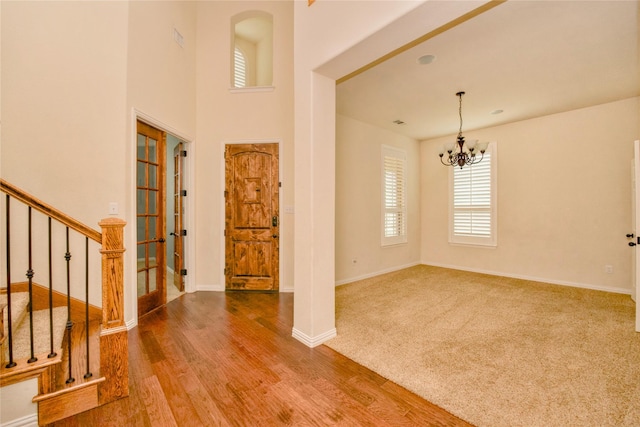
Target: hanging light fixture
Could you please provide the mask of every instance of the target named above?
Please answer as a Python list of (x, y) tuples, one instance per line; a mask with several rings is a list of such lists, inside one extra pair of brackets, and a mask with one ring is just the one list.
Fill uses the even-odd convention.
[[(459, 108), (460, 126), (456, 143), (452, 142), (445, 145), (439, 155), (442, 164), (449, 166), (458, 166), (461, 168), (465, 165), (470, 165), (481, 161), (488, 146), (488, 142), (484, 142), (480, 143), (476, 140), (470, 140), (465, 143), (465, 139), (462, 135), (462, 96), (466, 93), (462, 91), (455, 94), (459, 97)], [(445, 160), (444, 156), (445, 152), (449, 154)], [(476, 156), (479, 151), (481, 155), (478, 159)]]

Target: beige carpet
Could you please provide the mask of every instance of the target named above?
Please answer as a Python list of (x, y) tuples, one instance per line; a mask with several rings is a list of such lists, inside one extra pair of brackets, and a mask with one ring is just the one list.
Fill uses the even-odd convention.
[[(25, 292), (12, 293), (12, 323), (13, 356), (15, 360), (29, 358), (31, 354), (31, 338), (29, 325), (30, 319), (27, 311), (27, 307), (29, 300), (29, 294)], [(49, 324), (50, 318), (49, 310), (44, 310), (33, 311), (34, 355), (49, 354), (51, 349), (50, 332)], [(66, 307), (57, 307), (52, 310), (53, 320), (53, 347), (55, 352), (61, 353), (62, 343), (67, 317), (67, 311)], [(4, 333), (8, 338), (8, 310), (4, 310)], [(7, 293), (0, 293), (0, 305), (6, 304), (7, 300)], [(4, 347), (5, 355), (5, 360), (8, 360), (8, 345)]]
[(426, 266), (412, 268), (341, 286), (336, 289), (336, 319), (338, 336), (326, 343), (330, 347), (473, 424), (486, 427), (515, 426), (640, 426), (640, 333), (634, 332), (635, 304), (629, 296), (471, 273)]

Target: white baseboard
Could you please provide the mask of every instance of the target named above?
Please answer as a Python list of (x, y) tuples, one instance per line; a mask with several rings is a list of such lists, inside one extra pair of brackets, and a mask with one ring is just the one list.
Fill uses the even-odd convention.
[(309, 336), (300, 331), (293, 327), (292, 332), (292, 336), (299, 341), (311, 348), (313, 348), (323, 343), (328, 340), (337, 336), (337, 332), (335, 328), (332, 329), (322, 334), (312, 337)]
[(397, 266), (382, 270), (350, 278), (340, 280), (335, 282), (335, 286), (338, 286), (357, 281), (362, 280), (384, 274), (400, 270), (418, 265), (425, 264), (418, 261), (400, 266)]
[(2, 427), (38, 427), (38, 414), (33, 414), (26, 416), (13, 420), (12, 420), (2, 424)]
[(552, 284), (600, 291), (630, 295), (632, 290), (624, 288), (614, 288), (567, 281), (562, 281), (541, 277), (514, 274), (488, 270), (471, 268), (447, 264), (422, 261), (421, 264), (431, 266), (478, 273), (512, 278)]
[(214, 291), (221, 292), (225, 291), (225, 290), (224, 286), (218, 285), (220, 284), (212, 285), (205, 285), (197, 284), (196, 287), (196, 291)]

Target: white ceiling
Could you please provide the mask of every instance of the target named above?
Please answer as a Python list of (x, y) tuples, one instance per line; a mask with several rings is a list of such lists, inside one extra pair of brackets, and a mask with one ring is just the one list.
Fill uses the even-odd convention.
[[(550, 0), (528, 1), (511, 0), (424, 42), (338, 85), (336, 95), (337, 113), (421, 140), (458, 133), (459, 124), (457, 91), (466, 91), (462, 101), (463, 134), (470, 130), (601, 104), (640, 95), (640, 70), (638, 60), (638, 0), (613, 1), (554, 1)], [(416, 60), (423, 55), (435, 55), (435, 61), (428, 65), (419, 65)], [(396, 125), (393, 120), (402, 120), (406, 124)], [(501, 114), (490, 114), (498, 109), (505, 111)]]

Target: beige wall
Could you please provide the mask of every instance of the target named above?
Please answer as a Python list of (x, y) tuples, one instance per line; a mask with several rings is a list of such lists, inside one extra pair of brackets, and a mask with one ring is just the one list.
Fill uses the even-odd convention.
[[(125, 234), (125, 244), (128, 250), (125, 254), (125, 315), (128, 325), (137, 323), (136, 262), (136, 219), (135, 164), (136, 160), (135, 117), (139, 116), (153, 125), (190, 142), (194, 141), (196, 116), (196, 5), (192, 2), (134, 2), (129, 2), (127, 65), (126, 155), (122, 160), (126, 167), (125, 208), (121, 213), (128, 223)], [(174, 28), (183, 36), (183, 47), (174, 41)], [(187, 227), (195, 228), (188, 221), (193, 202), (187, 198)], [(186, 260), (188, 269), (192, 266), (197, 254), (188, 253)], [(184, 243), (188, 246), (196, 236), (188, 236)], [(195, 152), (195, 142), (186, 148)], [(187, 287), (194, 281), (192, 277), (187, 277)], [(188, 157), (186, 164), (192, 163)], [(194, 171), (188, 170), (187, 176)]]
[[(338, 115), (336, 125), (336, 225), (335, 248), (336, 283), (340, 284), (413, 265), (420, 263), (420, 179), (419, 144), (416, 140), (354, 120), (345, 116)], [(407, 186), (408, 242), (404, 244), (381, 247), (381, 148), (383, 144), (405, 150), (407, 154)]]
[(315, 346), (335, 335), (335, 107), (335, 80), (376, 59), (396, 48), (446, 23), (477, 6), (478, 2), (446, 2), (412, 1), (377, 2), (333, 1), (318, 1), (309, 7), (304, 1), (295, 1), (294, 6), (295, 128), (295, 260), (294, 273), (295, 291), (293, 336), (310, 346)]
[[(452, 140), (454, 136), (421, 142), (422, 183), (422, 239), (421, 256), (423, 263), (571, 285), (622, 292), (631, 292), (631, 253), (625, 235), (631, 231), (631, 162), (633, 155), (633, 141), (640, 136), (638, 117), (639, 99), (633, 98), (616, 102), (486, 129), (464, 132), (466, 137), (498, 141), (498, 246), (494, 249), (449, 245), (448, 240), (448, 169), (439, 163), (438, 154), (443, 142)], [(605, 274), (605, 264), (613, 267), (613, 274)]]
[[(124, 159), (127, 134), (125, 130), (126, 64), (128, 6), (122, 2), (26, 2), (2, 2), (2, 108), (1, 171), (2, 177), (63, 210), (72, 208), (74, 217), (96, 228), (99, 219), (107, 216), (109, 201), (124, 201), (125, 171)], [(84, 203), (89, 195), (93, 203)]]
[[(97, 230), (99, 219), (107, 217), (109, 202), (123, 202), (126, 171), (124, 162), (126, 132), (125, 95), (128, 9), (125, 3), (116, 2), (86, 3), (54, 2), (1, 2), (2, 70), (2, 136), (0, 140), (0, 173), (2, 178)], [(71, 276), (77, 278), (84, 277), (84, 239), (71, 232), (71, 252), (75, 261), (71, 263)], [(35, 282), (47, 285), (49, 280), (42, 266), (47, 259), (46, 246), (33, 252)], [(90, 247), (91, 283), (100, 283), (98, 247), (92, 243)], [(46, 219), (34, 213), (34, 237), (36, 241), (46, 238)], [(64, 251), (64, 227), (56, 223), (53, 227), (53, 250)], [(27, 230), (20, 222), (26, 220), (26, 212), (20, 214), (20, 203), (12, 203), (12, 228)], [(65, 287), (66, 279), (64, 268), (53, 268), (53, 285), (56, 289)], [(12, 256), (12, 272), (27, 271), (27, 257)], [(13, 235), (13, 253), (26, 253), (26, 239)], [(71, 289), (73, 296), (85, 295), (83, 280), (72, 280)], [(101, 294), (98, 286), (90, 294), (90, 302), (100, 305)]]
[[(293, 290), (293, 215), (284, 212), (284, 207), (293, 206), (293, 53), (293, 4), (289, 2), (273, 1), (255, 1), (251, 2), (198, 2), (197, 27), (197, 111), (196, 206), (197, 250), (198, 260), (196, 281), (200, 289), (224, 289), (224, 235), (224, 169), (223, 150), (225, 144), (251, 141), (280, 143), (280, 175), (282, 179), (281, 196), (281, 231), (280, 235), (281, 261), (281, 290)], [(267, 91), (244, 90), (230, 91), (231, 47), (231, 16), (250, 10), (264, 11), (273, 14), (273, 90)]]

